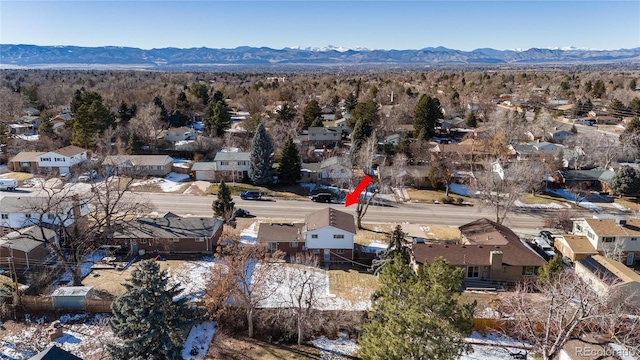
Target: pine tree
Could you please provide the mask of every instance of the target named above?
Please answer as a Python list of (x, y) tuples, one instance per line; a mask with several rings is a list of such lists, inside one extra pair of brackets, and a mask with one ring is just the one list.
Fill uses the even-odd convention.
[(137, 154), (141, 149), (141, 144), (138, 137), (135, 132), (131, 132), (128, 141), (126, 150), (129, 155)]
[(615, 173), (613, 177), (610, 181), (610, 187), (613, 192), (620, 195), (636, 195), (640, 193), (640, 174), (637, 170), (630, 166), (625, 165), (618, 168)]
[(281, 108), (277, 110), (276, 111), (276, 120), (280, 121), (281, 122), (287, 122), (291, 121), (295, 118), (296, 114), (296, 110), (287, 102), (287, 103), (283, 104)]
[(373, 259), (371, 270), (375, 275), (380, 275), (386, 265), (396, 260), (400, 260), (406, 264), (410, 264), (413, 256), (412, 249), (409, 242), (405, 237), (405, 234), (402, 230), (401, 226), (397, 225), (389, 239), (389, 243), (386, 249), (382, 251), (378, 259)]
[(235, 204), (232, 200), (231, 192), (229, 186), (228, 187), (223, 179), (220, 183), (218, 190), (217, 199), (213, 203), (212, 208), (214, 212), (215, 216), (224, 218), (227, 221), (232, 217)]
[(540, 287), (544, 286), (549, 282), (555, 280), (559, 274), (563, 271), (562, 258), (561, 256), (555, 256), (550, 260), (542, 266), (538, 272), (538, 278), (536, 284)]
[(278, 169), (278, 177), (279, 183), (285, 185), (294, 184), (301, 179), (301, 161), (297, 147), (290, 136), (288, 137), (283, 146), (280, 157), (280, 163)]
[(414, 134), (417, 136), (418, 140), (427, 140), (435, 135), (435, 127), (438, 121), (443, 115), (439, 100), (437, 98), (426, 95), (422, 95), (414, 110), (413, 122), (414, 130)]
[(181, 353), (184, 342), (183, 332), (203, 314), (203, 308), (195, 305), (185, 297), (174, 300), (182, 292), (178, 285), (168, 286), (169, 277), (166, 271), (160, 271), (160, 267), (153, 259), (140, 262), (139, 266), (132, 271), (131, 276), (124, 285), (126, 289), (125, 293), (118, 297), (111, 305), (113, 315), (109, 320), (109, 324), (113, 332), (122, 340), (121, 344), (109, 346), (107, 350), (112, 358), (118, 360), (172, 360), (182, 359)]
[(380, 287), (372, 296), (372, 309), (364, 326), (364, 331), (359, 340), (360, 349), (359, 357), (365, 360), (404, 359), (457, 359), (463, 352), (468, 351), (469, 347), (464, 340), (472, 332), (472, 319), (475, 303), (463, 305), (459, 304), (459, 291), (463, 285), (464, 275), (462, 269), (449, 266), (443, 258), (438, 258), (431, 265), (425, 264), (415, 274), (410, 265), (401, 260), (400, 255), (396, 255), (396, 259), (384, 268), (379, 279)]
[(317, 100), (312, 100), (305, 106), (303, 115), (304, 123), (304, 127), (309, 127), (316, 119), (321, 118), (322, 110), (318, 104)]
[(467, 114), (466, 119), (466, 125), (473, 128), (477, 127), (477, 118), (475, 114), (475, 112), (471, 111)]
[(207, 131), (211, 134), (219, 137), (224, 135), (225, 130), (231, 127), (231, 118), (228, 112), (228, 109), (224, 101), (215, 101), (216, 97), (214, 96), (205, 109), (203, 117)]
[[(38, 128), (38, 133), (40, 136), (44, 136), (53, 137), (55, 136), (53, 125), (50, 120), (49, 117), (46, 112), (41, 113), (41, 122), (40, 126)], [(45, 115), (43, 116), (42, 116), (43, 113)]]
[(273, 145), (272, 140), (262, 123), (260, 123), (257, 128), (252, 143), (250, 158), (249, 178), (254, 185), (264, 185), (271, 182)]

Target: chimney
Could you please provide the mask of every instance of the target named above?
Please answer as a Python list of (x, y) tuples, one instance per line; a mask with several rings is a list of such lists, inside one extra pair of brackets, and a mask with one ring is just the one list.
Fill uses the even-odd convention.
[(620, 219), (618, 218), (615, 220), (618, 225), (622, 227), (625, 227), (627, 223), (626, 219)]
[(503, 252), (495, 250), (490, 252), (490, 276), (491, 280), (500, 280), (501, 273), (503, 264)]

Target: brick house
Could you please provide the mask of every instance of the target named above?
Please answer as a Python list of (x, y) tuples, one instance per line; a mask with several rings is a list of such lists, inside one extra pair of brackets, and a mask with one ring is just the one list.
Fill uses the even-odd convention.
[(52, 242), (57, 242), (57, 236), (55, 231), (45, 228), (42, 229), (37, 226), (31, 226), (10, 232), (0, 238), (0, 259), (13, 257), (13, 264), (17, 269), (26, 270), (33, 266), (43, 264), (50, 256), (50, 252), (44, 240)]
[(114, 234), (114, 241), (124, 248), (128, 247), (133, 254), (204, 254), (213, 255), (223, 229), (223, 220), (219, 218), (202, 218), (180, 217), (170, 213), (160, 218), (140, 218), (120, 224), (119, 228)]
[(431, 263), (438, 257), (443, 257), (450, 265), (464, 268), (466, 280), (488, 280), (500, 282), (516, 282), (528, 277), (536, 276), (539, 267), (543, 266), (545, 262), (543, 258), (522, 241), (514, 232), (505, 226), (484, 218), (460, 226), (461, 240), (459, 244), (434, 244), (420, 243), (412, 245), (416, 264), (420, 266), (426, 263)]
[(17, 172), (28, 172), (30, 173), (38, 171), (38, 158), (42, 155), (46, 153), (43, 152), (21, 152), (9, 160), (9, 168)]

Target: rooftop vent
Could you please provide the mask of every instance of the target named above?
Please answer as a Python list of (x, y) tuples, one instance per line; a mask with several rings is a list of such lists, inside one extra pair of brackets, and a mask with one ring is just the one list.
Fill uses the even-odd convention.
[(623, 219), (616, 219), (616, 223), (620, 226), (626, 226), (627, 222), (627, 220)]

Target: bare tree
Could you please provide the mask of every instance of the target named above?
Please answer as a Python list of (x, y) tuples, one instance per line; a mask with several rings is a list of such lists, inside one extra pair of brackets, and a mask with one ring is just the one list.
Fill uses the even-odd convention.
[(158, 137), (159, 133), (162, 127), (161, 112), (160, 108), (151, 102), (139, 109), (137, 115), (129, 121), (129, 128), (137, 134), (145, 143), (153, 149), (157, 149)]
[[(122, 226), (132, 217), (145, 214), (151, 210), (151, 206), (146, 202), (130, 192), (132, 179), (109, 177), (102, 182), (91, 182), (91, 191), (77, 191), (72, 187), (45, 187), (33, 198), (26, 198), (22, 203), (22, 211), (28, 214), (22, 226), (35, 225), (40, 230), (35, 234), (31, 236), (34, 240), (44, 242), (61, 265), (72, 277), (73, 285), (77, 286), (82, 284), (82, 265), (86, 256), (104, 244), (109, 244), (117, 226)], [(53, 228), (57, 234), (57, 239), (48, 237), (45, 230), (49, 228)]]
[[(280, 273), (276, 270), (280, 266), (274, 262), (282, 257), (283, 253), (279, 252), (271, 254), (264, 245), (245, 246), (237, 241), (231, 240), (226, 244), (218, 247), (216, 256), (218, 264), (212, 268), (211, 281), (207, 291), (208, 295), (224, 296), (225, 300), (231, 300), (232, 305), (244, 307), (248, 328), (248, 337), (254, 337), (254, 314), (261, 303), (272, 295), (273, 289), (273, 284), (277, 282)], [(214, 301), (219, 307), (220, 301)]]
[[(528, 291), (529, 286), (522, 283), (518, 285), (515, 291), (504, 299), (505, 313), (511, 313), (515, 318), (510, 335), (514, 335), (533, 345), (534, 349), (540, 353), (545, 360), (555, 358), (567, 342), (590, 330), (601, 330), (608, 331), (614, 329), (621, 332), (625, 317), (621, 314), (637, 313), (637, 309), (628, 308), (629, 300), (620, 294), (610, 294), (606, 296), (597, 293), (587, 284), (572, 272), (562, 272), (543, 284), (540, 289), (540, 294), (533, 294)], [(629, 340), (627, 332), (637, 333), (637, 325), (625, 328), (623, 333), (616, 333), (616, 336)]]
[[(377, 155), (377, 147), (378, 143), (375, 130), (368, 139), (363, 144), (358, 152), (354, 157), (356, 166), (367, 176), (372, 175), (374, 162)], [(364, 194), (359, 197), (356, 206), (356, 222), (358, 229), (363, 229), (362, 224), (362, 220), (366, 213), (370, 204), (374, 201), (379, 192), (379, 188), (383, 185), (378, 182), (378, 188), (372, 191), (364, 190)], [(355, 183), (357, 179), (354, 172), (354, 179), (351, 180)]]
[(314, 307), (316, 309), (321, 299), (322, 290), (327, 287), (322, 275), (318, 267), (318, 258), (312, 254), (304, 253), (298, 253), (292, 260), (293, 266), (288, 267), (283, 281), (288, 291), (288, 296), (284, 302), (286, 307), (293, 309), (296, 319), (296, 324), (298, 336), (297, 340), (298, 346), (303, 343), (305, 336), (305, 331), (310, 324), (310, 320)]
[(529, 191), (536, 184), (542, 181), (541, 171), (534, 171), (527, 163), (521, 162), (511, 163), (508, 167), (502, 168), (501, 164), (497, 162), (492, 163), (485, 161), (483, 164), (484, 171), (474, 173), (476, 181), (472, 188), (480, 199), (479, 205), (495, 208), (496, 223), (502, 223), (513, 206), (516, 201), (525, 193)]

